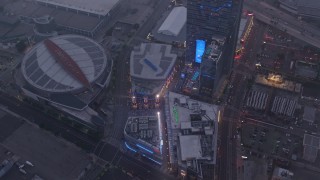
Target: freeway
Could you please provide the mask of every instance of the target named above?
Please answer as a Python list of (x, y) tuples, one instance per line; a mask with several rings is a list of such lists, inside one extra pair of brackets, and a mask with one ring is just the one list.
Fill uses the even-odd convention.
[[(320, 33), (319, 29), (305, 22), (301, 21), (294, 17), (268, 4), (263, 2), (251, 1), (245, 1), (245, 3), (244, 7), (252, 11), (258, 19), (278, 28), (282, 30), (286, 29), (288, 33), (297, 38), (305, 41), (317, 47), (320, 47)], [(270, 21), (274, 18), (276, 18), (278, 23), (277, 25), (270, 23)]]

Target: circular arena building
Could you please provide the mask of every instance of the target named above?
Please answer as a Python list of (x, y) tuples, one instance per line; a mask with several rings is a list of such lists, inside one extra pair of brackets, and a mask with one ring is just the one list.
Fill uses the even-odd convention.
[(25, 95), (40, 102), (44, 102), (53, 106), (58, 109), (77, 117), (83, 121), (92, 122), (91, 116), (97, 116), (97, 113), (88, 106), (109, 83), (112, 66), (112, 59), (108, 58), (107, 54), (101, 45), (89, 38), (77, 35), (62, 35), (47, 39), (37, 44), (29, 51), (25, 55), (21, 63), (21, 71), (19, 71), (20, 77), (16, 77), (17, 83), (21, 88)]
[(33, 49), (26, 54), (22, 61), (21, 68), (24, 77), (30, 85), (38, 90), (54, 93), (58, 93), (75, 92), (90, 88), (91, 84), (95, 83), (96, 80), (103, 75), (108, 64), (106, 55), (103, 48), (99, 44), (88, 38), (76, 35), (66, 35), (62, 36), (57, 36), (50, 39), (47, 39), (33, 47)]

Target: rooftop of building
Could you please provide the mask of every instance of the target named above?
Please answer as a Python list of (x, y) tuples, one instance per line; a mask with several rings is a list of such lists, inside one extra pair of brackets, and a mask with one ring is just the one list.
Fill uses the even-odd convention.
[(303, 61), (298, 61), (295, 65), (295, 75), (298, 76), (308, 78), (315, 79), (317, 77), (318, 73), (318, 66), (316, 64), (301, 62)]
[(303, 145), (304, 146), (303, 153), (303, 159), (304, 159), (308, 161), (313, 162), (316, 160), (318, 153), (318, 152), (320, 148), (320, 137), (319, 137), (312, 135), (308, 134), (304, 134)]
[(162, 24), (158, 30), (158, 33), (161, 33), (174, 36), (178, 36), (182, 29), (185, 25), (186, 24), (187, 10), (186, 8), (182, 6), (178, 6), (173, 8), (170, 13)]
[[(237, 13), (235, 10), (236, 3), (233, 3), (233, 1), (227, 0), (221, 0), (217, 1), (202, 1), (199, 4), (198, 1), (188, 1), (187, 6), (188, 10), (187, 14), (188, 24), (193, 24), (192, 26), (196, 29), (197, 26), (199, 32), (194, 32), (196, 33), (195, 37), (202, 36), (204, 32), (212, 32), (207, 34), (214, 34), (225, 35), (229, 34), (235, 16), (232, 16)], [(210, 16), (210, 12), (211, 13), (215, 14), (214, 18), (206, 18)], [(199, 27), (203, 27), (200, 29), (199, 31)]]
[(281, 75), (271, 74), (267, 75), (267, 76), (260, 74), (259, 73), (256, 77), (255, 81), (256, 83), (268, 86), (270, 86), (281, 89), (293, 92), (299, 93), (301, 90), (301, 85), (302, 84), (287, 80), (285, 80)]
[(95, 14), (104, 16), (108, 14), (111, 10), (120, 0), (89, 0), (91, 1), (85, 0), (36, 0), (36, 1), (53, 5), (64, 7), (72, 9), (81, 11)]
[(217, 129), (218, 115), (218, 106), (210, 104), (191, 99), (190, 97), (172, 92), (169, 92), (168, 98), (169, 100), (168, 104), (169, 108), (170, 125), (173, 130), (176, 129), (180, 131), (179, 136), (180, 144), (178, 145), (181, 153), (181, 161), (198, 160), (205, 160), (209, 163), (215, 164), (216, 160)]
[[(211, 104), (192, 99), (188, 96), (172, 92), (169, 92), (169, 102), (170, 112), (172, 127), (174, 129), (180, 129), (185, 127), (192, 122), (192, 116), (193, 114), (200, 118), (200, 121), (212, 121), (216, 123), (217, 123), (218, 107), (218, 106)], [(200, 115), (202, 116), (197, 116)]]
[(143, 142), (159, 148), (160, 145), (159, 128), (158, 116), (154, 115), (155, 116), (149, 115), (151, 116), (130, 116), (127, 121), (125, 128), (125, 133), (130, 136), (138, 140), (144, 141)]
[(278, 167), (276, 167), (273, 172), (272, 179), (283, 180), (291, 180), (293, 176), (293, 173), (290, 171), (286, 169)]
[(87, 106), (85, 107), (81, 110), (77, 110), (69, 108), (66, 107), (60, 104), (52, 103), (51, 104), (52, 106), (62, 111), (72, 115), (78, 119), (82, 121), (87, 125), (85, 126), (96, 127), (101, 127), (105, 125), (105, 121), (100, 117), (96, 111), (91, 108)]
[(310, 98), (316, 100), (316, 99), (320, 99), (320, 95), (319, 91), (320, 87), (316, 85), (312, 84), (304, 84), (302, 90), (301, 96), (306, 98)]
[[(29, 84), (35, 88), (46, 92), (63, 93), (70, 92), (81, 89), (87, 86), (75, 76), (70, 69), (67, 69), (60, 61), (58, 62), (56, 56), (47, 46), (44, 42), (40, 42), (31, 49), (24, 57), (21, 64), (21, 69), (24, 77)], [(75, 35), (64, 35), (62, 36), (57, 36), (49, 39), (56, 45), (63, 50), (80, 69), (89, 83), (94, 83), (103, 73), (107, 65), (107, 57), (103, 48), (96, 42), (86, 37)]]
[(130, 60), (130, 75), (133, 77), (142, 79), (153, 80), (165, 80), (173, 68), (177, 58), (177, 55), (172, 53), (172, 46), (163, 44), (151, 43), (143, 43), (139, 46), (136, 46), (131, 53)]
[(320, 137), (319, 137), (312, 135), (308, 134), (304, 134), (303, 144), (304, 146), (308, 146), (315, 147), (315, 148), (320, 149)]
[(8, 3), (4, 6), (4, 10), (10, 14), (12, 14), (17, 17), (19, 16), (26, 17), (37, 18), (42, 17), (48, 15), (52, 17), (57, 24), (58, 25), (66, 27), (70, 27), (86, 31), (91, 31), (103, 20), (96, 17), (87, 15), (82, 13), (78, 13), (71, 11), (65, 11), (67, 10), (57, 8), (44, 6), (34, 3), (27, 1), (18, 0), (13, 2)]
[(303, 120), (306, 121), (310, 123), (313, 123), (315, 120), (317, 109), (313, 107), (309, 106), (306, 106), (304, 107)]
[(216, 62), (217, 64), (221, 56), (222, 51), (222, 47), (223, 47), (225, 42), (225, 38), (221, 36), (214, 36), (212, 39), (211, 43), (208, 46), (203, 54), (202, 58), (201, 67), (201, 74), (207, 74), (211, 76), (211, 75), (215, 73), (216, 69)]
[[(152, 35), (154, 36), (154, 40), (161, 42), (167, 43), (170, 44), (173, 42), (177, 42), (182, 43), (186, 41), (186, 35), (187, 31), (186, 26), (186, 22), (181, 28), (181, 29), (177, 35), (170, 35), (158, 32), (159, 29), (163, 24), (169, 17), (168, 18), (169, 14), (170, 16), (171, 10), (169, 10), (165, 12), (164, 11), (163, 15), (158, 21), (152, 31)], [(178, 21), (180, 20), (178, 19), (177, 19)]]
[[(85, 171), (86, 167), (91, 163), (91, 158), (81, 149), (61, 138), (58, 138), (52, 134), (37, 127), (31, 124), (0, 110), (0, 165), (3, 159), (15, 159), (14, 161), (21, 165), (25, 164), (22, 169), (26, 171), (26, 175), (19, 172), (19, 168), (15, 165), (1, 179), (7, 180), (14, 179), (31, 179), (36, 174), (40, 175), (43, 179), (77, 179), (81, 173)], [(26, 160), (30, 162), (35, 166), (33, 167), (26, 164)], [(10, 119), (10, 121), (6, 120)]]

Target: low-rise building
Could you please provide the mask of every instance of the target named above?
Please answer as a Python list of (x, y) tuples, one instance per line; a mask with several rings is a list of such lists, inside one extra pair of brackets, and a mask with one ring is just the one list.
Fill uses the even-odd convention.
[(314, 123), (317, 110), (316, 109), (316, 108), (308, 106), (305, 106), (304, 109), (303, 116), (303, 120), (311, 124)]
[(131, 53), (130, 60), (130, 73), (132, 86), (132, 90), (133, 94), (138, 95), (147, 96), (151, 95), (153, 96), (157, 94), (161, 93), (162, 89), (169, 83), (173, 77), (173, 73), (175, 70), (175, 66), (177, 58), (176, 54), (172, 52), (172, 47), (171, 45), (152, 43), (143, 43), (139, 46), (136, 46)]
[(286, 169), (278, 167), (276, 167), (273, 172), (271, 179), (272, 180), (292, 180), (293, 176), (293, 172), (290, 171)]
[(209, 179), (213, 178), (208, 173), (203, 172), (202, 166), (211, 165), (211, 168), (203, 168), (207, 171), (215, 172), (213, 168), (216, 163), (218, 127), (218, 121), (220, 113), (216, 105), (209, 104), (194, 100), (187, 96), (171, 92), (169, 92), (165, 99), (165, 114), (167, 125), (169, 144), (169, 152), (170, 162), (174, 168), (176, 166), (182, 175), (188, 175), (203, 179)]
[(273, 101), (272, 107), (270, 111), (278, 115), (282, 115), (292, 117), (294, 113), (298, 104), (298, 103), (297, 99), (295, 99), (287, 97), (280, 96), (276, 96)]
[(54, 113), (59, 118), (65, 117), (69, 120), (85, 129), (89, 129), (95, 131), (103, 129), (104, 124), (104, 120), (99, 117), (98, 113), (89, 106), (101, 92), (110, 83), (111, 71), (113, 64), (112, 59), (107, 54), (103, 47), (93, 40), (83, 36), (75, 35), (64, 35), (60, 36), (56, 36), (38, 43), (29, 50), (23, 58), (20, 66), (20, 71), (16, 71), (15, 76), (16, 82), (24, 96), (39, 103), (45, 107), (52, 108), (60, 113)]
[(301, 87), (302, 87), (300, 83), (298, 83), (284, 79), (281, 75), (273, 74), (271, 73), (266, 76), (261, 74), (258, 74), (255, 79), (255, 82), (262, 85), (269, 86), (280, 89), (297, 93), (300, 93), (301, 91)]
[(127, 149), (135, 153), (139, 153), (142, 156), (147, 158), (156, 163), (160, 165), (162, 164), (162, 147), (163, 141), (162, 137), (161, 124), (161, 117), (160, 113), (148, 116), (130, 116), (127, 121), (124, 131), (125, 145)]

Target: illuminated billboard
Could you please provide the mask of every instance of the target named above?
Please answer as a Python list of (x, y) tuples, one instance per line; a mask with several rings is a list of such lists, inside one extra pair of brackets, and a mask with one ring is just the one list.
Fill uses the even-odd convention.
[(202, 59), (202, 56), (205, 50), (205, 41), (203, 40), (196, 40), (196, 49), (195, 62), (200, 63), (201, 63)]

